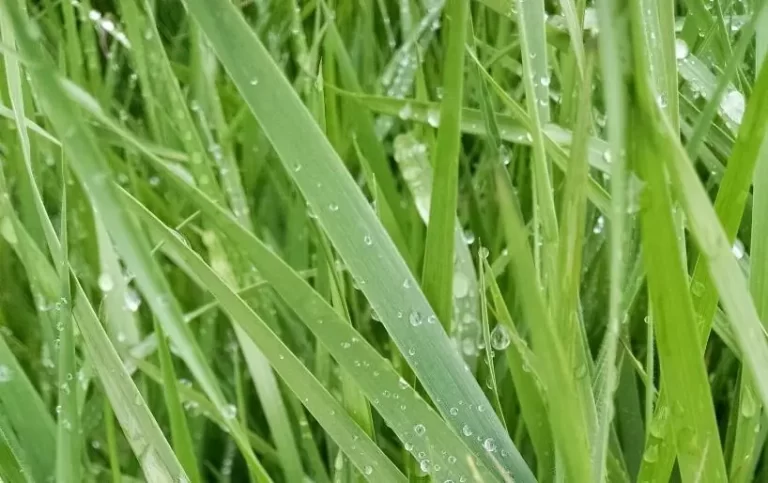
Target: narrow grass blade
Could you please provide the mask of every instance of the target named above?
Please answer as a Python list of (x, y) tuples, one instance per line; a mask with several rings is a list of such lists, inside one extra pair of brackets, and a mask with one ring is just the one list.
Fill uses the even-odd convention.
[(173, 448), (191, 483), (198, 483), (202, 482), (194, 450), (194, 446), (185, 415), (183, 410), (178, 392), (178, 383), (175, 373), (169, 347), (159, 324), (155, 321), (155, 332), (158, 336), (158, 354), (163, 376), (163, 391), (170, 421), (171, 432)]
[(511, 261), (516, 284), (522, 303), (522, 308), (532, 333), (534, 349), (547, 395), (549, 417), (559, 457), (563, 463), (566, 477), (575, 481), (588, 481), (592, 476), (588, 425), (584, 417), (583, 400), (575, 382), (574, 369), (570, 366), (562, 341), (546, 307), (541, 287), (530, 281), (537, 279), (524, 224), (512, 197), (512, 188), (508, 179), (497, 171), (496, 183), (500, 209), (500, 215), (509, 251), (515, 255)]
[(437, 143), (433, 156), (434, 178), (432, 184), (432, 202), (430, 207), (425, 246), (422, 282), (424, 292), (446, 330), (450, 332), (455, 322), (452, 318), (454, 241), (455, 223), (458, 192), (458, 172), (461, 143), (460, 129), (464, 79), (464, 58), (469, 16), (469, 2), (465, 0), (447, 0), (443, 21), (448, 22), (448, 35), (443, 73), (444, 97), (440, 107)]
[(554, 285), (557, 278), (556, 271), (556, 255), (558, 251), (558, 226), (553, 194), (551, 169), (548, 162), (544, 143), (543, 126), (550, 122), (549, 87), (551, 80), (549, 69), (544, 18), (545, 12), (543, 0), (516, 0), (517, 20), (520, 27), (520, 41), (523, 64), (523, 82), (525, 87), (527, 108), (531, 121), (531, 131), (533, 151), (533, 195), (535, 202), (534, 223), (539, 225), (534, 227), (534, 260), (541, 260), (541, 264), (538, 268), (539, 278), (545, 285), (547, 295), (554, 292)]
[[(458, 219), (454, 219), (453, 241), (454, 245), (455, 261), (451, 266), (453, 270), (452, 293), (453, 300), (452, 309), (453, 328), (452, 335), (468, 363), (474, 356), (476, 341), (479, 334), (478, 326), (479, 314), (476, 298), (477, 288), (477, 278), (470, 251), (464, 237), (463, 231)], [(411, 132), (396, 137), (394, 141), (394, 157), (413, 199), (420, 216), (424, 222), (428, 224), (432, 197), (433, 175), (426, 144), (419, 142)]]
[(77, 372), (74, 322), (72, 318), (72, 304), (69, 267), (69, 250), (67, 218), (66, 162), (62, 162), (62, 192), (60, 237), (61, 255), (57, 268), (60, 286), (60, 298), (61, 306), (59, 310), (57, 327), (60, 344), (58, 350), (58, 398), (57, 415), (58, 419), (57, 436), (57, 481), (77, 483), (81, 480), (81, 461), (80, 414), (78, 402), (79, 383), (74, 379)]

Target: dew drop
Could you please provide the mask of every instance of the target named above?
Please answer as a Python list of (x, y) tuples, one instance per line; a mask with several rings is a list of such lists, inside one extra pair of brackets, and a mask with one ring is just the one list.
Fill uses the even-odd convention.
[(422, 424), (418, 424), (414, 426), (414, 431), (417, 436), (422, 436), (425, 434), (426, 430), (425, 426)]
[(494, 452), (496, 449), (496, 444), (493, 438), (486, 438), (483, 443), (483, 446), (486, 451), (490, 452)]
[(416, 327), (421, 325), (423, 321), (422, 315), (417, 311), (413, 310), (409, 315), (409, 322), (411, 326)]
[(491, 344), (494, 350), (503, 351), (509, 346), (510, 342), (510, 338), (509, 333), (506, 327), (501, 324), (497, 324), (494, 328), (491, 334)]
[(744, 256), (744, 246), (742, 242), (740, 240), (736, 239), (732, 247), (732, 252), (734, 256), (737, 260), (741, 260)]
[(237, 413), (237, 408), (233, 404), (229, 404), (224, 407), (222, 411), (222, 415), (225, 419), (230, 420), (234, 419), (236, 417)]
[(690, 51), (688, 45), (684, 40), (680, 39), (675, 39), (675, 55), (677, 60), (681, 60), (684, 59), (688, 56)]
[(12, 380), (12, 372), (10, 368), (6, 365), (0, 365), (0, 383), (3, 383), (8, 382)]
[(98, 286), (103, 292), (107, 292), (111, 291), (114, 287), (114, 282), (112, 278), (109, 274), (105, 272), (100, 274), (98, 278)]

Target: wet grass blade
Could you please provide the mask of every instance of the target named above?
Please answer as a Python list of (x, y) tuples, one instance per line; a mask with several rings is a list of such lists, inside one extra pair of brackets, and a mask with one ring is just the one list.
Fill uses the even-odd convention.
[[(497, 450), (489, 453), (476, 438), (466, 438), (467, 446), (492, 469), (499, 460), (502, 469), (525, 481), (530, 474), (493, 411), (470, 410), (457, 419), (449, 417), (451, 407), (461, 401), (473, 408), (486, 408), (488, 403), (477, 383), (464, 369), (441, 325), (429, 323), (434, 313), (409, 270), (339, 158), (268, 54), (234, 7), (221, 0), (214, 3), (193, 0), (188, 3), (190, 12), (207, 36), (217, 54), (270, 140), (286, 169), (290, 173), (322, 226), (396, 344), (441, 412), (459, 432), (464, 424), (495, 442)], [(247, 58), (237, 54), (245, 44), (251, 53)], [(216, 8), (219, 15), (209, 16), (210, 8)], [(296, 144), (295, 135), (300, 135), (305, 142)], [(374, 249), (379, 257), (367, 256)], [(259, 85), (250, 84), (255, 79)]]

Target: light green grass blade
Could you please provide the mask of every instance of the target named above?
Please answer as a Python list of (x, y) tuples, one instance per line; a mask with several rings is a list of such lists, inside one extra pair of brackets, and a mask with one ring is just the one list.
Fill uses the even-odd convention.
[(595, 441), (597, 418), (592, 388), (588, 342), (584, 336), (584, 330), (580, 323), (578, 311), (582, 258), (586, 212), (586, 193), (589, 167), (586, 160), (591, 115), (591, 102), (592, 76), (594, 68), (594, 52), (588, 51), (585, 61), (583, 77), (577, 103), (577, 127), (568, 170), (566, 174), (562, 194), (560, 214), (560, 242), (557, 255), (557, 282), (553, 283), (554, 292), (550, 303), (554, 306), (551, 310), (553, 322), (558, 329), (565, 353), (568, 357), (567, 362), (573, 369), (578, 390), (582, 399), (583, 417), (587, 424), (590, 442)]
[[(465, 424), (475, 432), (495, 441), (497, 450), (489, 453), (475, 437), (465, 439), (467, 445), (491, 468), (498, 459), (502, 469), (525, 481), (530, 474), (495, 415), (486, 409), (488, 403), (476, 382), (462, 369), (463, 363), (452, 349), (449, 339), (438, 324), (423, 323), (416, 327), (409, 325), (408, 320), (430, 320), (433, 312), (403, 261), (336, 154), (262, 46), (234, 7), (223, 1), (214, 4), (193, 0), (188, 3), (190, 12), (200, 25), (289, 172), (295, 180), (322, 226), (397, 345), (442, 413), (459, 432)], [(449, 418), (449, 409), (459, 401), (478, 410), (467, 411), (458, 418)], [(251, 53), (247, 58), (237, 54), (245, 44)], [(219, 15), (209, 16), (210, 8), (216, 8)], [(296, 144), (295, 137), (299, 133), (304, 142)], [(258, 86), (251, 86), (252, 79), (258, 80)], [(367, 256), (374, 250), (380, 257)], [(339, 210), (331, 210), (329, 206), (339, 206)], [(407, 315), (398, 319), (398, 311)]]
[(422, 281), (423, 290), (444, 328), (450, 332), (456, 321), (452, 321), (454, 241), (455, 223), (458, 192), (459, 158), (461, 154), (461, 141), (460, 128), (464, 81), (464, 58), (469, 16), (469, 2), (465, 0), (447, 0), (443, 17), (448, 29), (443, 70), (444, 97), (440, 106), (437, 142), (433, 155), (434, 178), (432, 184), (432, 202), (430, 206), (425, 245)]
[(549, 101), (551, 77), (549, 71), (544, 16), (545, 18), (544, 0), (517, 0), (517, 20), (520, 27), (520, 39), (523, 68), (523, 83), (526, 94), (527, 111), (531, 121), (533, 179), (534, 215), (534, 258), (537, 262), (539, 278), (545, 285), (545, 293), (549, 294), (554, 293), (554, 286), (556, 279), (556, 258), (558, 250), (558, 227), (554, 200), (551, 168), (546, 156), (543, 131), (543, 126), (549, 123), (551, 118)]
[(163, 391), (170, 422), (171, 433), (173, 448), (191, 483), (198, 483), (202, 482), (194, 450), (194, 446), (187, 422), (186, 416), (183, 411), (178, 390), (178, 384), (169, 347), (161, 328), (155, 320), (154, 327), (158, 343), (158, 354), (163, 376)]
[(60, 242), (60, 258), (57, 265), (60, 288), (60, 306), (57, 327), (59, 344), (58, 351), (58, 372), (57, 439), (56, 443), (57, 457), (57, 481), (77, 483), (81, 480), (81, 461), (80, 414), (78, 404), (79, 383), (74, 379), (77, 372), (74, 322), (72, 318), (72, 303), (69, 266), (69, 250), (67, 216), (66, 162), (62, 160), (62, 182)]
[[(768, 106), (764, 98), (754, 94), (747, 107), (739, 136), (716, 198), (714, 208), (729, 240), (733, 240), (740, 225), (746, 203), (744, 193), (748, 192), (760, 151), (760, 144), (764, 136), (763, 127), (768, 121)], [(704, 344), (708, 337), (712, 319), (717, 308), (717, 286), (710, 276), (705, 257), (697, 261), (690, 286), (697, 314), (704, 322), (699, 330), (700, 344)], [(675, 458), (669, 452), (675, 450), (663, 442), (659, 446), (658, 458), (650, 462), (644, 462), (640, 475), (669, 475)], [(670, 410), (662, 397), (653, 425), (663, 441), (666, 434), (665, 423), (659, 420), (659, 414)], [(763, 67), (755, 85), (755, 92), (761, 92), (768, 89), (768, 69)]]
[(619, 373), (616, 366), (621, 324), (625, 319), (623, 290), (626, 254), (627, 204), (626, 130), (628, 109), (626, 88), (622, 70), (622, 47), (628, 51), (631, 46), (628, 33), (618, 27), (627, 25), (623, 18), (617, 26), (621, 3), (615, 0), (605, 0), (596, 5), (600, 32), (597, 40), (599, 49), (600, 65), (603, 81), (603, 95), (606, 108), (608, 141), (611, 164), (610, 253), (610, 284), (608, 318), (606, 332), (600, 350), (597, 381), (595, 395), (597, 415), (597, 432), (593, 448), (595, 480), (601, 482), (605, 471), (605, 463), (608, 450), (610, 427), (612, 423), (614, 393), (619, 385)]

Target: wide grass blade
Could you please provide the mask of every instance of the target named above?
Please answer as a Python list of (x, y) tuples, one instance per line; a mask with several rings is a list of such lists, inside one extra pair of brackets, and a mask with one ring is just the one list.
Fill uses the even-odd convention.
[[(397, 345), (440, 411), (459, 433), (465, 424), (471, 431), (495, 442), (493, 452), (486, 450), (476, 438), (465, 438), (466, 443), (490, 468), (496, 468), (499, 461), (503, 473), (510, 473), (525, 481), (530, 474), (493, 411), (486, 411), (488, 403), (477, 383), (463, 369), (463, 362), (453, 350), (449, 339), (440, 325), (431, 323), (434, 313), (407, 267), (337, 155), (263, 47), (233, 6), (222, 0), (213, 3), (193, 0), (188, 2), (190, 12), (200, 25), (289, 172), (301, 190), (318, 220)], [(450, 410), (461, 401), (472, 409), (455, 418), (450, 418)], [(246, 45), (251, 55), (244, 57), (237, 53)], [(296, 144), (295, 135), (300, 135), (304, 142)], [(208, 14), (214, 7), (219, 15)], [(375, 249), (377, 256), (369, 256)]]

